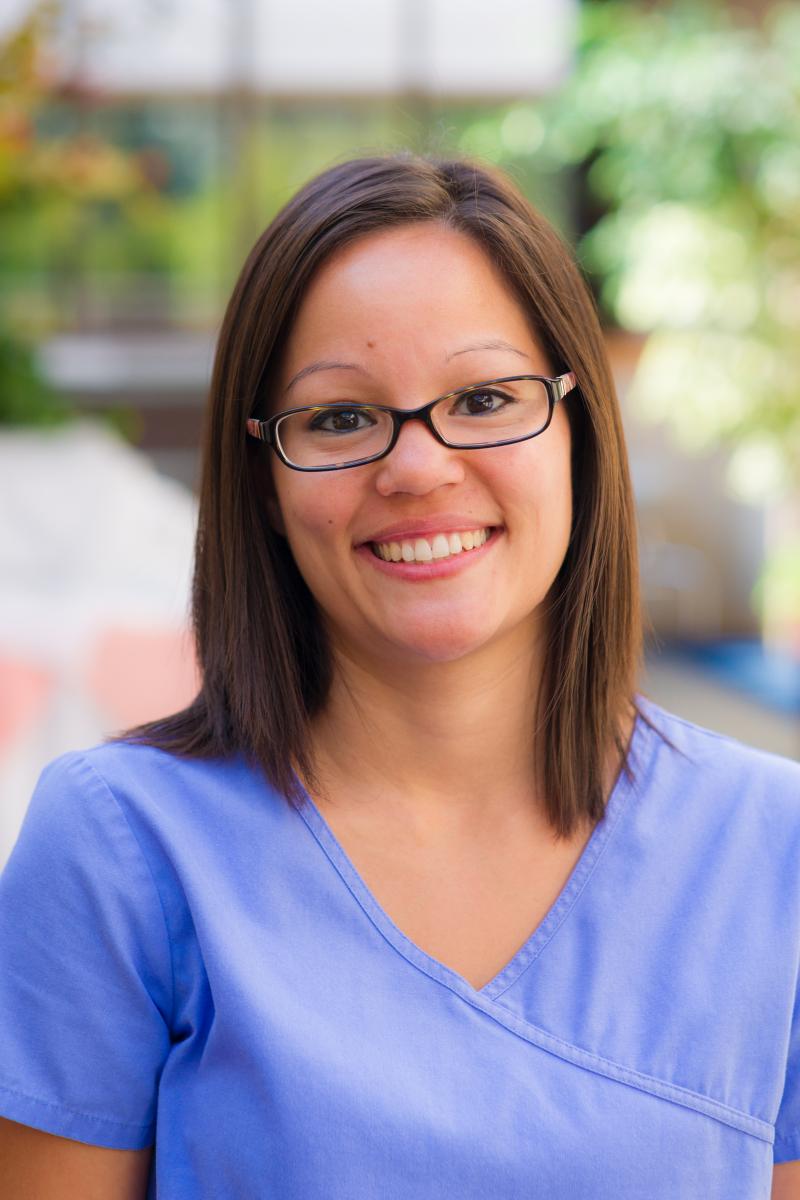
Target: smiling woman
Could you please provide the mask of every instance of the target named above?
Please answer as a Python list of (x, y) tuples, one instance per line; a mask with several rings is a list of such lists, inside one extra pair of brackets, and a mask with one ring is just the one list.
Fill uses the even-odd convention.
[(87, 1194), (99, 1171), (115, 1170), (119, 1189), (176, 1200), (229, 1196), (437, 1198), (713, 1197), (755, 1200), (774, 1186), (789, 1200), (800, 1146), (800, 883), (800, 769), (671, 717), (636, 690), (640, 642), (633, 504), (620, 415), (593, 306), (576, 266), (556, 234), (501, 174), (477, 163), (400, 155), (348, 161), (311, 180), (266, 229), (244, 265), (222, 325), (211, 390), (196, 554), (194, 620), (203, 687), (189, 709), (46, 766), (0, 885), (0, 1145), (21, 1195)]
[[(427, 664), (450, 662), (472, 674), (481, 660), (494, 675), (500, 663), (516, 663), (520, 680), (542, 678), (541, 656), (546, 640), (544, 603), (568, 550), (572, 512), (570, 423), (549, 362), (526, 313), (484, 251), (465, 233), (428, 221), (366, 235), (332, 255), (316, 272), (287, 338), (271, 401), (276, 440), (299, 470), (276, 470), (272, 477), (274, 497), (266, 504), (319, 608), (334, 659), (367, 664), (370, 671), (424, 671)], [(284, 384), (313, 353), (347, 346), (358, 370), (328, 367), (296, 383), (292, 400), (312, 407), (283, 416)], [(507, 374), (517, 357), (535, 374), (516, 378)], [(527, 688), (506, 698), (522, 715)], [(329, 471), (358, 463), (372, 463), (372, 470)], [(283, 421), (299, 421), (298, 431), (282, 436)], [(334, 692), (349, 678), (341, 669), (334, 675)], [(461, 553), (450, 553), (450, 539), (457, 538)], [(444, 394), (419, 408), (431, 391)], [(324, 725), (330, 728), (331, 694)], [(469, 348), (483, 334), (483, 348)]]

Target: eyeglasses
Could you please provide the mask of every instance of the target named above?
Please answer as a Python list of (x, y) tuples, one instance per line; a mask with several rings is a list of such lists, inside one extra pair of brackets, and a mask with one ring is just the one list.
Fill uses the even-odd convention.
[(411, 420), (421, 420), (440, 444), (457, 449), (479, 449), (507, 445), (533, 438), (546, 430), (551, 421), (556, 403), (576, 387), (576, 376), (571, 371), (554, 378), (535, 375), (504, 377), (457, 389), (415, 409), (405, 410), (379, 405), (356, 403), (329, 403), (290, 409), (264, 420), (253, 418), (246, 420), (247, 434), (270, 445), (285, 465), (299, 471), (327, 471), (359, 466), (384, 458), (395, 447), (402, 425)]

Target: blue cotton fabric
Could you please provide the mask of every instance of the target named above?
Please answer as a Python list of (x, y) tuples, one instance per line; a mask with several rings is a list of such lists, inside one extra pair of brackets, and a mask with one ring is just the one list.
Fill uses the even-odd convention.
[(631, 744), (632, 781), (621, 775), (601, 820), (552, 909), (504, 969), (479, 991), (413, 944), (378, 906), (312, 800), (294, 810), (243, 760), (191, 762), (145, 747), (113, 744), (64, 755), (45, 768), (0, 883), (0, 1116), (97, 1146), (136, 1149), (156, 1143), (148, 1197), (160, 1200), (218, 1200), (222, 1197), (340, 1200), (479, 1200), (674, 1199), (768, 1200), (773, 1163), (800, 1158), (800, 1013), (796, 1004), (800, 949), (800, 764), (750, 749), (678, 719), (644, 699)]

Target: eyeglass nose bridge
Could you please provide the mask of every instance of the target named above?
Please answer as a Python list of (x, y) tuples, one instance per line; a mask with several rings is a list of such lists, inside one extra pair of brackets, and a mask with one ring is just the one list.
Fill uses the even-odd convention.
[(392, 420), (393, 428), (389, 444), (379, 457), (384, 457), (392, 451), (398, 442), (402, 428), (409, 422), (418, 421), (424, 425), (439, 444), (449, 448), (449, 444), (443, 436), (436, 428), (432, 418), (432, 410), (444, 399), (440, 397), (414, 409), (403, 410), (395, 409), (390, 410), (389, 414)]

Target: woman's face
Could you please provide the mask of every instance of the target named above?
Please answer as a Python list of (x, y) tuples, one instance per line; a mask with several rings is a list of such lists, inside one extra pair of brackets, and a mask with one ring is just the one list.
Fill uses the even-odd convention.
[[(540, 436), (514, 445), (461, 451), (440, 445), (420, 421), (406, 423), (392, 452), (380, 461), (340, 471), (301, 474), (273, 458), (274, 523), (285, 533), (298, 567), (317, 602), (335, 646), (356, 658), (397, 663), (452, 661), (487, 648), (524, 653), (540, 633), (542, 604), (564, 558), (571, 528), (570, 430), (563, 405), (557, 404), (551, 425)], [(371, 402), (407, 410), (458, 388), (511, 374), (553, 374), (515, 296), (479, 245), (466, 235), (433, 223), (418, 223), (368, 235), (337, 252), (319, 271), (307, 291), (288, 340), (270, 411), (326, 402)], [(386, 562), (375, 553), (376, 544), (429, 542), (435, 554), (444, 548), (434, 537), (475, 532), (488, 533), (485, 544), (424, 563)], [(312, 364), (327, 364), (292, 384), (293, 377)]]

